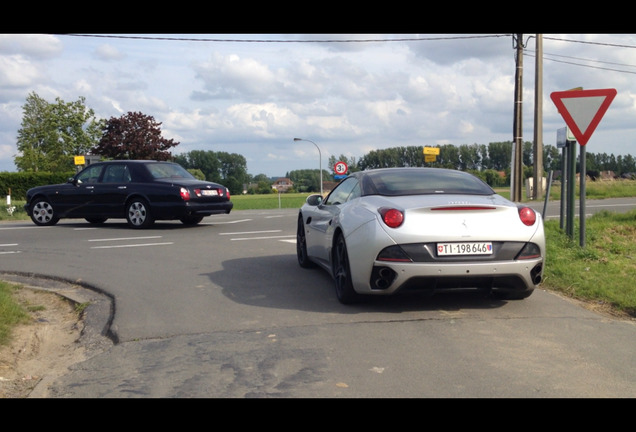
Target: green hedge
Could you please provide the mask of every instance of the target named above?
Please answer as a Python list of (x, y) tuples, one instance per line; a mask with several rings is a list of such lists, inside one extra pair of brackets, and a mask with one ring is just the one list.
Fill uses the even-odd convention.
[(29, 188), (42, 185), (64, 183), (76, 173), (71, 171), (64, 173), (34, 172), (0, 172), (0, 191), (2, 199), (7, 195), (11, 195), (12, 199), (17, 200), (26, 200), (26, 192)]

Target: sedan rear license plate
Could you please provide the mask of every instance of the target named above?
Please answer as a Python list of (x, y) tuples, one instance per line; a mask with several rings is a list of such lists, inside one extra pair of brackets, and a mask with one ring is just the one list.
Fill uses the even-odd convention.
[(467, 242), (463, 243), (437, 243), (437, 252), (438, 256), (463, 255), (489, 255), (493, 253), (492, 244), (491, 242)]
[(201, 190), (201, 194), (204, 196), (218, 196), (218, 191), (215, 189), (211, 189), (213, 190)]

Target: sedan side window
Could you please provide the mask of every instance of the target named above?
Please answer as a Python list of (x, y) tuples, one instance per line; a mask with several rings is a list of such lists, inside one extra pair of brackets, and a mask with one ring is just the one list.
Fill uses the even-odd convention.
[(80, 181), (82, 184), (86, 184), (97, 183), (99, 179), (102, 169), (102, 165), (97, 165), (93, 166), (90, 166), (85, 169), (78, 175), (76, 179)]
[(130, 174), (128, 171), (127, 166), (123, 165), (111, 165), (107, 166), (102, 183), (126, 183), (130, 181)]
[(325, 202), (326, 205), (335, 205), (342, 204), (355, 197), (360, 196), (360, 189), (358, 184), (358, 180), (354, 178), (347, 178), (340, 183), (328, 196)]

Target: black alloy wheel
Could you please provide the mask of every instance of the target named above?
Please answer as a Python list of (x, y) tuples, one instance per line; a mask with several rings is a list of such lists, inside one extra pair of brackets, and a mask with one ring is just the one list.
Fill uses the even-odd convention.
[(333, 272), (335, 283), (336, 294), (339, 301), (343, 304), (350, 304), (355, 303), (360, 300), (360, 295), (356, 293), (353, 287), (351, 276), (347, 249), (343, 234), (339, 234), (335, 242), (333, 250)]
[(299, 215), (297, 226), (297, 233), (296, 246), (298, 262), (301, 268), (313, 268), (315, 265), (308, 257), (306, 240), (304, 224), (302, 215)]

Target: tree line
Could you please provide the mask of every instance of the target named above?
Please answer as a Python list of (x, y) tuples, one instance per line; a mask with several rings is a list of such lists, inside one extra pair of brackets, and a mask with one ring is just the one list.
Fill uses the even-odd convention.
[[(172, 150), (180, 143), (162, 137), (159, 123), (153, 117), (137, 112), (130, 112), (118, 118), (97, 119), (93, 110), (86, 107), (84, 98), (68, 103), (58, 98), (51, 104), (33, 92), (27, 96), (23, 111), (23, 118), (17, 137), (18, 154), (14, 156), (14, 162), (19, 172), (70, 172), (75, 169), (74, 155), (96, 155), (104, 159), (141, 159), (170, 160), (179, 163), (199, 178), (224, 184), (233, 193), (273, 193), (271, 186), (274, 179), (262, 174), (253, 176), (248, 173), (246, 159), (240, 154), (199, 150), (173, 155)], [(395, 147), (372, 151), (359, 158), (333, 155), (329, 157), (328, 169), (322, 172), (322, 182), (334, 181), (334, 164), (339, 161), (346, 162), (350, 172), (374, 168), (402, 166), (422, 166), (441, 167), (473, 172), (493, 186), (509, 185), (509, 180), (513, 143), (507, 141), (484, 144), (442, 145), (435, 161), (425, 163), (422, 146)], [(618, 175), (636, 173), (636, 162), (632, 156), (618, 156), (586, 152), (586, 171), (612, 171)], [(302, 169), (284, 173), (294, 184), (294, 190), (301, 192), (320, 191), (320, 170)], [(543, 150), (543, 167), (545, 172), (552, 171), (558, 172), (561, 168), (562, 151), (554, 146), (544, 145)], [(533, 144), (527, 141), (523, 146), (524, 178), (533, 176)]]

